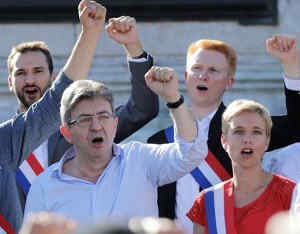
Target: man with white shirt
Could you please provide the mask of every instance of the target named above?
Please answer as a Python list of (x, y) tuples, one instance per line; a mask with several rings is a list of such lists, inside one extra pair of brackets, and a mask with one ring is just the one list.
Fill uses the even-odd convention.
[(72, 85), (64, 92), (61, 103), (61, 116), (62, 122), (61, 131), (67, 141), (74, 145), (64, 155), (61, 160), (44, 171), (32, 185), (27, 198), (25, 209), (25, 218), (31, 212), (47, 211), (60, 213), (81, 223), (98, 222), (109, 217), (129, 219), (133, 217), (158, 216), (157, 197), (157, 187), (177, 180), (203, 161), (207, 154), (206, 138), (200, 128), (198, 132), (197, 123), (187, 108), (183, 99), (178, 90), (178, 78), (173, 69), (168, 68), (152, 67), (145, 76), (147, 86), (167, 102), (177, 133), (176, 143), (160, 145), (148, 144), (135, 141), (123, 144), (113, 144), (117, 128), (118, 120), (114, 112), (112, 91), (101, 83), (90, 81), (77, 82)]
[[(122, 45), (127, 54), (132, 86), (131, 91), (131, 95), (127, 103), (116, 108), (116, 114), (119, 118), (119, 125), (115, 141), (120, 142), (135, 132), (156, 117), (159, 108), (158, 102), (158, 98), (146, 85), (144, 79), (144, 74), (149, 70), (153, 63), (152, 57), (144, 51), (138, 36), (135, 19), (128, 16), (123, 16), (118, 18), (111, 18), (106, 28), (108, 34), (112, 40), (117, 42)], [(52, 57), (48, 47), (44, 42), (35, 41), (31, 42), (27, 42), (14, 46), (7, 60), (7, 65), (9, 74), (8, 81), (10, 90), (15, 94), (18, 102), (18, 113), (24, 112), (35, 102), (39, 100), (55, 79)], [(71, 146), (59, 132), (57, 131), (32, 152), (17, 171), (17, 180), (20, 190), (20, 195), (23, 207), (24, 209), (26, 195), (30, 188), (31, 184), (42, 171), (54, 163), (60, 160), (66, 150)]]
[[(199, 40), (190, 45), (187, 52), (187, 60), (185, 76), (188, 94), (191, 101), (191, 108), (194, 115), (198, 120), (198, 124), (204, 128), (208, 137), (208, 142), (209, 154), (204, 163), (202, 163), (189, 174), (185, 176), (175, 183), (164, 186), (159, 189), (158, 202), (159, 206), (160, 216), (173, 219), (177, 218), (188, 234), (193, 232), (192, 224), (185, 215), (191, 207), (196, 195), (203, 189), (232, 177), (231, 161), (221, 145), (220, 137), (221, 135), (221, 117), (226, 107), (223, 103), (222, 98), (225, 91), (232, 88), (234, 81), (234, 76), (236, 69), (236, 54), (234, 50), (224, 42), (215, 40)], [(300, 114), (299, 108), (300, 100), (300, 82), (298, 62), (298, 53), (296, 39), (283, 36), (276, 36), (266, 41), (266, 45), (269, 53), (274, 57), (279, 59), (284, 71), (284, 76), (287, 111), (288, 116), (272, 117), (274, 125), (272, 132), (270, 145), (268, 151), (289, 145), (300, 140), (300, 126), (299, 122)], [(148, 139), (148, 143), (165, 143), (173, 141), (173, 126), (158, 132)]]

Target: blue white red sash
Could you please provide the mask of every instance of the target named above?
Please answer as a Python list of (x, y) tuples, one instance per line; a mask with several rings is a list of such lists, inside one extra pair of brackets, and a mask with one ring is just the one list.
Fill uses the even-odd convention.
[(40, 173), (42, 173), (47, 166), (48, 159), (47, 146), (45, 143), (47, 143), (47, 141), (41, 145), (32, 153), (26, 159), (17, 170), (16, 175), (17, 182), (21, 187), (26, 195), (27, 195), (31, 185)]
[(0, 214), (0, 234), (15, 234), (15, 232), (12, 227), (1, 213)]
[(233, 189), (233, 182), (234, 181), (231, 180), (218, 184), (208, 189), (204, 190), (204, 196), (206, 215), (208, 227), (208, 234), (237, 234), (234, 224), (234, 212)]
[[(191, 170), (191, 174), (195, 180), (200, 186), (201, 188), (205, 189), (221, 182), (229, 179), (232, 177), (224, 168), (213, 153), (208, 150), (208, 154), (204, 161), (197, 167), (192, 171)], [(174, 142), (174, 130), (173, 126), (170, 127), (166, 129), (165, 130), (165, 135), (169, 143), (170, 142)]]

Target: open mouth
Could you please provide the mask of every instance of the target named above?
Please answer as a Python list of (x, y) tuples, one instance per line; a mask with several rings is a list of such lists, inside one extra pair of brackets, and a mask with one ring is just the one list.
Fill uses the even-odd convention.
[(92, 141), (92, 143), (98, 144), (103, 142), (104, 141), (103, 137), (95, 137)]
[(249, 148), (246, 148), (242, 150), (241, 153), (243, 156), (248, 157), (252, 156), (253, 152), (253, 150)]
[(206, 91), (209, 89), (207, 87), (198, 85), (197, 88), (199, 91)]
[(29, 88), (25, 88), (25, 94), (26, 94), (30, 96), (36, 96), (39, 90), (38, 88), (34, 87), (27, 87)]

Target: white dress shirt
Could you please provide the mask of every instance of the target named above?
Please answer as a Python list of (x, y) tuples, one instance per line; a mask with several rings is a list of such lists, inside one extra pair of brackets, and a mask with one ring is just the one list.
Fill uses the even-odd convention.
[(137, 216), (158, 216), (157, 197), (157, 187), (177, 180), (197, 166), (207, 156), (207, 138), (202, 134), (198, 132), (197, 138), (192, 142), (187, 142), (177, 137), (176, 143), (159, 145), (149, 144), (145, 144), (138, 142), (132, 142), (118, 145), (114, 144), (113, 149), (114, 155), (96, 183), (91, 182), (65, 174), (62, 170), (64, 162), (76, 156), (73, 148), (65, 154), (63, 158), (57, 163), (52, 165), (43, 173), (38, 178), (32, 185), (28, 195), (25, 210), (25, 217), (31, 212), (47, 211), (60, 213), (81, 223), (85, 223), (110, 217), (129, 218)]

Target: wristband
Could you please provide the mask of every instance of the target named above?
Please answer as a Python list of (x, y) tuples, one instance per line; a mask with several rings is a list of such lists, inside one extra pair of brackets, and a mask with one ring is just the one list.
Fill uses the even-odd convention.
[(179, 100), (175, 102), (169, 103), (166, 104), (168, 108), (175, 109), (179, 107), (180, 105), (184, 103), (184, 99), (183, 95), (180, 95), (180, 96)]

